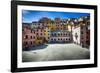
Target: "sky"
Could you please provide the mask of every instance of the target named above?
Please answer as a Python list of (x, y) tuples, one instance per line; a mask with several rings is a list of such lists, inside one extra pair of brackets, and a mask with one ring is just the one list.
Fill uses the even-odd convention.
[(33, 21), (37, 21), (43, 17), (47, 17), (53, 20), (56, 18), (58, 18), (58, 17), (62, 19), (73, 18), (78, 18), (82, 16), (90, 16), (90, 14), (88, 13), (82, 13), (68, 12), (59, 12), (45, 11), (41, 11), (27, 10), (22, 10), (22, 22), (25, 23), (32, 23)]

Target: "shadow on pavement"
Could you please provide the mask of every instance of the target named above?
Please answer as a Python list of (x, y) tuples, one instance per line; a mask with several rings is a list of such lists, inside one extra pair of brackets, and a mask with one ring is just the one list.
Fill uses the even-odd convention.
[(44, 49), (49, 45), (44, 44), (42, 45), (36, 46), (28, 48), (24, 48), (23, 51), (28, 51), (35, 50)]

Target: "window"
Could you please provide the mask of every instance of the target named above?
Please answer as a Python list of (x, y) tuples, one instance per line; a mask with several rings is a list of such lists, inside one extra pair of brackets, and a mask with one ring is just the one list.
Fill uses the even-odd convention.
[(56, 32), (54, 35), (56, 36)]
[(35, 40), (35, 35), (34, 38)]
[(83, 26), (81, 26), (81, 29), (83, 29)]
[(56, 39), (53, 40), (56, 41)]
[(34, 32), (35, 34), (35, 31)]
[(83, 31), (81, 31), (81, 34), (83, 34)]
[(42, 33), (41, 34), (42, 36)]
[(89, 36), (86, 36), (86, 39), (89, 39)]
[(86, 26), (86, 30), (88, 30), (88, 26)]
[(28, 45), (28, 42), (24, 42), (24, 45)]
[(89, 45), (91, 43), (88, 41), (86, 41), (86, 44)]
[(61, 35), (62, 37), (62, 32)]
[(65, 41), (66, 41), (66, 39), (62, 39)]
[(80, 38), (83, 40), (83, 37)]
[(32, 46), (32, 41), (30, 43)]
[(51, 35), (52, 36), (53, 36), (52, 32)]
[(87, 25), (91, 24), (89, 23), (91, 22), (87, 22)]
[(32, 39), (32, 36), (29, 37)]
[(25, 38), (28, 39), (28, 35), (26, 35)]
[(57, 35), (60, 36), (60, 34)]
[(21, 30), (24, 31), (24, 29)]
[(41, 44), (41, 42), (38, 43)]
[(86, 33), (87, 34), (89, 34), (88, 30)]
[(69, 35), (70, 37), (70, 32)]
[(33, 41), (33, 44), (35, 44), (35, 41)]

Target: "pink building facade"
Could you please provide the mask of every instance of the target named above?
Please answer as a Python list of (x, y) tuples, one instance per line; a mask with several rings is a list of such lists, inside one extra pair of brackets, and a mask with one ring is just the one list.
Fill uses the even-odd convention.
[(24, 27), (22, 33), (22, 42), (23, 48), (25, 48), (35, 46), (35, 42), (36, 36), (33, 31), (29, 28), (28, 27)]

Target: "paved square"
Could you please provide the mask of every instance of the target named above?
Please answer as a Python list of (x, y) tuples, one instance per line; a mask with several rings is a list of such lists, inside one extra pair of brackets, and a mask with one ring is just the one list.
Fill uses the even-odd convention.
[[(47, 44), (47, 46), (46, 47), (41, 49), (42, 48), (37, 47), (39, 48), (34, 50), (24, 51), (22, 53), (22, 58), (23, 62), (30, 62), (45, 61), (49, 61), (64, 60), (76, 60), (80, 59), (78, 60), (83, 59), (89, 59), (90, 57), (90, 53), (89, 49), (85, 48), (83, 48), (80, 46), (72, 43), (68, 44), (70, 43), (66, 44)], [(33, 49), (35, 48), (30, 48)]]

